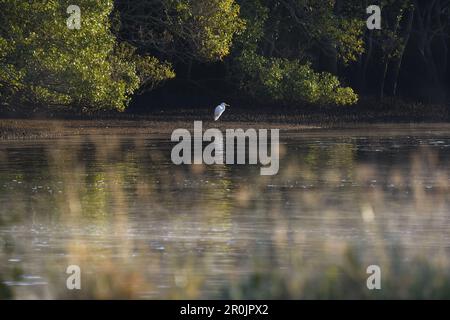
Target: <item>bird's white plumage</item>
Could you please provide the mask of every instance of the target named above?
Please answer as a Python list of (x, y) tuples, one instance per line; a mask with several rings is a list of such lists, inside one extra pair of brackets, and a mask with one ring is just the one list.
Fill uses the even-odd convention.
[(214, 115), (214, 120), (217, 121), (223, 113), (225, 111), (227, 104), (225, 103), (221, 103), (215, 108)]

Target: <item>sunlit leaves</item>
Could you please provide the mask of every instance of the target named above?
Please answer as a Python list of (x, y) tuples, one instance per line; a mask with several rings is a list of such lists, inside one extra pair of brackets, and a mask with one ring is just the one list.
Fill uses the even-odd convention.
[(267, 58), (245, 50), (239, 60), (241, 66), (241, 70), (245, 75), (242, 79), (241, 85), (244, 90), (249, 93), (260, 99), (292, 103), (309, 103), (326, 104), (349, 105), (357, 102), (358, 97), (351, 88), (345, 87), (341, 87), (340, 81), (332, 74), (323, 72), (321, 73), (315, 72), (308, 63), (303, 64), (296, 60), (291, 60), (280, 58)]
[[(44, 1), (28, 2), (0, 0), (0, 10), (5, 20), (0, 30), (0, 94), (5, 97), (13, 98), (19, 102), (48, 107), (69, 106), (92, 110), (97, 109), (124, 109), (132, 93), (138, 89), (142, 82), (141, 74), (147, 75), (144, 82), (154, 84), (172, 76), (170, 67), (152, 58), (142, 58), (132, 52), (127, 56), (120, 50), (124, 48), (116, 39), (110, 30), (110, 14), (113, 8), (113, 1), (105, 0), (97, 1), (81, 0), (76, 3), (81, 9), (81, 30), (70, 30), (66, 24), (67, 15), (66, 10), (71, 1)], [(152, 63), (141, 63), (150, 59)], [(7, 86), (8, 90), (1, 89)]]
[(364, 45), (362, 37), (363, 21), (338, 14), (335, 5), (335, 1), (303, 0), (269, 1), (265, 0), (247, 0), (241, 2), (241, 11), (246, 24), (246, 30), (238, 37), (235, 47), (235, 77), (239, 79), (241, 88), (255, 97), (259, 97), (267, 101), (275, 101), (291, 103), (307, 103), (347, 105), (356, 103), (358, 98), (351, 88), (342, 88), (338, 78), (330, 73), (320, 72), (315, 72), (313, 66), (320, 65), (319, 57), (324, 57), (332, 61), (340, 61), (344, 64), (356, 61), (364, 51)]
[(151, 1), (139, 0), (118, 0), (116, 8), (121, 18), (121, 32), (126, 39), (146, 52), (157, 52), (159, 57), (175, 62), (184, 61), (193, 61), (208, 62), (221, 60), (230, 53), (233, 37), (244, 29), (244, 23), (240, 16), (240, 8), (234, 0), (155, 0)]

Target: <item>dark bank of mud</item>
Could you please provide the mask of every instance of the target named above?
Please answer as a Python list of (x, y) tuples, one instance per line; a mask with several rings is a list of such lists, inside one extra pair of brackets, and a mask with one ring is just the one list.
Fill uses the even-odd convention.
[(193, 128), (193, 121), (203, 121), (203, 128), (256, 128), (278, 128), (282, 130), (299, 130), (319, 128), (348, 128), (361, 127), (371, 124), (434, 124), (438, 123), (445, 124), (450, 123), (450, 107), (445, 105), (433, 106), (418, 104), (393, 103), (376, 105), (363, 105), (348, 107), (306, 107), (299, 109), (283, 107), (259, 108), (245, 108), (238, 105), (231, 105), (225, 112), (217, 123), (212, 120), (214, 108), (180, 108), (152, 109), (144, 114), (111, 112), (91, 114), (65, 114), (33, 113), (17, 115), (12, 113), (8, 114), (0, 114), (0, 139), (24, 139), (51, 138), (72, 135), (99, 134), (167, 134), (178, 128)]
[[(119, 135), (154, 134), (169, 135), (174, 130), (178, 128), (193, 129), (193, 120), (183, 120), (179, 119), (169, 120), (66, 120), (46, 120), (12, 119), (4, 119), (0, 121), (0, 139), (4, 140), (21, 139), (45, 139), (56, 138), (66, 136), (89, 135), (101, 134), (102, 135)], [(205, 121), (203, 124), (203, 129), (212, 128), (226, 129), (231, 128), (240, 128), (244, 129), (251, 128), (258, 129), (263, 128), (267, 129), (274, 128), (289, 130), (316, 128), (315, 126), (297, 125), (279, 123), (255, 122), (221, 122)]]

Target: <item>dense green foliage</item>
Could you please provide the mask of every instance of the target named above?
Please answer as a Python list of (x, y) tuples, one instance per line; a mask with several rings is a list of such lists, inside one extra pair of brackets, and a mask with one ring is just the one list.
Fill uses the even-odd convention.
[(313, 57), (319, 55), (320, 48), (325, 47), (331, 48), (333, 55), (346, 63), (353, 61), (363, 52), (362, 33), (362, 23), (355, 19), (340, 17), (333, 14), (334, 7), (332, 2), (314, 1), (288, 1), (280, 3), (266, 0), (251, 0), (242, 3), (243, 14), (246, 21), (247, 29), (237, 40), (236, 60), (237, 64), (236, 75), (240, 79), (241, 87), (256, 97), (289, 103), (304, 102), (326, 104), (332, 103), (343, 105), (352, 104), (357, 101), (357, 96), (351, 88), (342, 88), (337, 77), (327, 72), (315, 72), (312, 67)]
[(239, 16), (239, 6), (232, 0), (179, 0), (174, 2), (176, 2), (177, 12), (182, 18), (182, 25), (181, 29), (187, 29), (190, 34), (192, 43), (195, 50), (202, 59), (206, 61), (213, 61), (217, 59), (221, 59), (228, 55), (232, 42), (233, 35), (243, 29), (243, 23)]
[(352, 104), (357, 102), (357, 96), (351, 88), (344, 88), (340, 86), (340, 82), (336, 77), (329, 73), (324, 72), (320, 73), (314, 72), (308, 63), (302, 64), (297, 60), (290, 60), (283, 58), (268, 58), (249, 52), (244, 51), (238, 59), (241, 64), (240, 70), (244, 76), (241, 85), (248, 92), (255, 97), (265, 100), (272, 100), (293, 103), (305, 102), (325, 104), (334, 103), (342, 105)]
[(160, 56), (175, 62), (182, 61), (195, 61), (209, 62), (221, 60), (230, 53), (233, 36), (244, 29), (244, 22), (239, 16), (240, 8), (234, 0), (154, 0), (150, 1), (142, 0), (122, 0), (115, 2), (121, 26), (119, 35), (146, 52), (155, 52)]
[[(0, 0), (0, 100), (3, 105), (22, 105), (54, 107), (71, 107), (80, 110), (114, 109), (123, 111), (134, 94), (153, 90), (164, 81), (175, 77), (208, 90), (211, 77), (234, 92), (234, 96), (247, 96), (258, 102), (301, 105), (305, 103), (347, 105), (356, 104), (359, 95), (401, 96), (441, 101), (448, 97), (449, 63), (450, 0), (423, 1), (419, 0), (382, 0), (378, 1), (320, 0), (109, 0), (95, 1), (82, 0), (75, 2), (81, 9), (81, 28), (73, 31), (66, 26), (68, 1), (49, 0), (28, 2)], [(382, 9), (382, 30), (369, 30), (366, 26), (366, 7), (377, 3)], [(217, 65), (225, 71), (217, 73)]]
[(82, 27), (78, 30), (71, 30), (66, 25), (68, 1), (44, 1), (28, 2), (1, 0), (0, 5), (2, 24), (0, 31), (0, 88), (3, 100), (18, 101), (35, 105), (58, 106), (73, 106), (100, 109), (107, 108), (124, 109), (132, 94), (143, 83), (154, 83), (174, 76), (170, 67), (160, 63), (154, 57), (141, 57), (135, 54), (132, 47), (118, 42), (110, 29), (110, 14), (113, 8), (113, 1), (77, 1), (82, 8)]

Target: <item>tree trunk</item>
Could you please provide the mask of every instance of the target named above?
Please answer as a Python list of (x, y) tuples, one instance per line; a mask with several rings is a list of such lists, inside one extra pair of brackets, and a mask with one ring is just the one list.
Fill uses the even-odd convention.
[(388, 65), (389, 65), (387, 57), (386, 57), (384, 58), (383, 59), (383, 65), (382, 72), (381, 76), (380, 85), (379, 99), (382, 100), (384, 97), (384, 91), (386, 79), (388, 69)]
[(189, 81), (191, 81), (192, 72), (192, 68), (193, 60), (191, 59), (190, 58), (187, 66), (187, 70), (186, 79)]
[(396, 96), (397, 94), (398, 81), (401, 68), (405, 51), (409, 41), (413, 24), (414, 16), (414, 8), (411, 8), (408, 13), (407, 17), (406, 24), (402, 37), (403, 41), (402, 49), (398, 56), (394, 59), (392, 63), (392, 67), (388, 83), (387, 93), (392, 96)]
[(434, 37), (438, 34), (434, 28), (437, 20), (435, 8), (434, 7), (439, 0), (431, 0), (425, 4), (421, 5), (419, 1), (415, 0), (416, 10), (416, 15), (418, 23), (417, 37), (418, 41), (418, 49), (422, 58), (427, 74), (427, 91), (425, 92), (426, 96), (430, 97), (430, 101), (436, 102), (440, 102), (443, 98), (444, 93), (442, 85), (442, 80), (440, 76), (441, 73), (438, 70), (432, 48), (432, 44)]
[(366, 93), (367, 91), (367, 72), (370, 61), (372, 59), (373, 45), (373, 41), (372, 34), (370, 31), (368, 34), (367, 45), (367, 49), (366, 54), (362, 56), (361, 66), (359, 72), (359, 90), (362, 92)]

